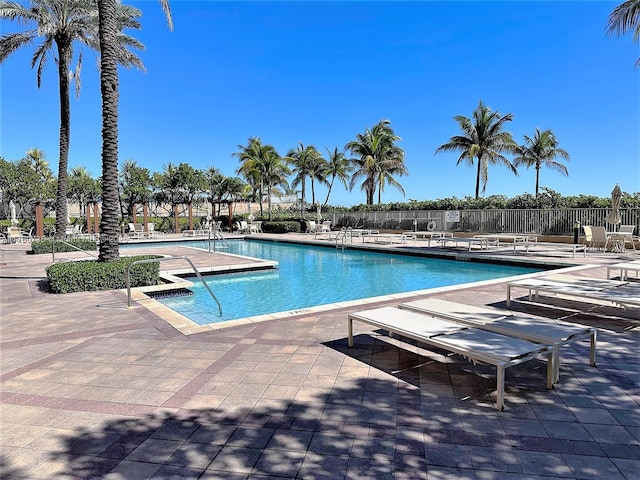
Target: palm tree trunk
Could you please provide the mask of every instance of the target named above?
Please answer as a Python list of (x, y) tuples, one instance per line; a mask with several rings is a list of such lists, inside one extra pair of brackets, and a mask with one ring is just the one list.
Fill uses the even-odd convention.
[(118, 75), (115, 48), (117, 31), (116, 24), (116, 5), (115, 0), (99, 0), (99, 20), (100, 58), (100, 79), (102, 102), (102, 198), (103, 202), (100, 229), (99, 260), (105, 262), (118, 260), (119, 255), (118, 230), (119, 218), (118, 182)]
[(328, 203), (331, 191), (334, 183), (335, 177), (336, 176), (333, 176), (329, 185), (326, 198), (324, 203), (325, 207)]
[(311, 178), (311, 186), (312, 200), (312, 204), (314, 207), (316, 203), (315, 200), (315, 194), (314, 181), (312, 176)]
[(476, 181), (475, 194), (475, 199), (479, 199), (480, 184), (481, 164), (481, 160), (478, 156), (477, 173)]
[(60, 119), (59, 152), (58, 180), (57, 185), (55, 230), (57, 235), (61, 236), (65, 234), (67, 222), (67, 181), (68, 159), (70, 136), (70, 97), (69, 88), (70, 84), (68, 71), (71, 59), (71, 44), (58, 39), (57, 43), (59, 60), (58, 67), (60, 102)]

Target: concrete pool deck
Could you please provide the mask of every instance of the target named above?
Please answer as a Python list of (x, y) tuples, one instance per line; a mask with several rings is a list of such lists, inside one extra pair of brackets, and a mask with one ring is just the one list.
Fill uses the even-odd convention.
[[(572, 315), (569, 320), (599, 327), (597, 367), (587, 365), (588, 342), (577, 342), (561, 349), (561, 380), (552, 391), (545, 388), (545, 361), (535, 360), (507, 370), (504, 412), (495, 411), (495, 371), (461, 359), (394, 339), (357, 323), (354, 348), (347, 348), (347, 313), (381, 305), (398, 305), (396, 298), (265, 321), (231, 325), (187, 335), (150, 309), (137, 304), (128, 309), (126, 294), (119, 291), (58, 295), (47, 293), (44, 270), (51, 261), (51, 255), (27, 255), (28, 245), (0, 245), (0, 477), (5, 478), (97, 478), (120, 479), (169, 478), (238, 479), (315, 478), (506, 479), (592, 478), (635, 479), (640, 473), (640, 311), (545, 297), (542, 303), (514, 302), (511, 309), (553, 318)], [(526, 261), (587, 266), (575, 274), (606, 278), (606, 265), (640, 257), (638, 253), (588, 252), (586, 258), (552, 251), (513, 255), (507, 251), (475, 253)], [(491, 282), (422, 294), (464, 303), (505, 308), (505, 283)], [(228, 266), (229, 257), (202, 252), (188, 254), (197, 266)], [(313, 236), (289, 235), (277, 238), (308, 241)]]

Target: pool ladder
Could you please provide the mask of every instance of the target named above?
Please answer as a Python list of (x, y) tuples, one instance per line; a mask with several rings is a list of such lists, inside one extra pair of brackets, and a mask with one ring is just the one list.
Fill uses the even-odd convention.
[(128, 306), (130, 309), (132, 305), (130, 276), (130, 271), (132, 266), (137, 264), (157, 262), (172, 260), (185, 260), (189, 263), (191, 267), (219, 308), (219, 316), (222, 317), (222, 308), (220, 303), (215, 295), (191, 260), (185, 256), (177, 256), (175, 257), (166, 257), (150, 259), (142, 259), (134, 261), (128, 265), (126, 273), (126, 278), (128, 301)]
[(346, 248), (346, 241), (351, 239), (351, 227), (342, 227), (340, 231), (336, 237), (336, 248), (339, 248), (343, 250)]

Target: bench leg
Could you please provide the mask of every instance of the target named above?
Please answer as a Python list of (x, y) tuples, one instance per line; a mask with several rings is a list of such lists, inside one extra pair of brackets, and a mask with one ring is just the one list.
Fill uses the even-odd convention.
[(498, 364), (497, 369), (497, 391), (496, 408), (501, 411), (504, 410), (504, 366)]
[(353, 347), (353, 321), (349, 316), (348, 321), (348, 345), (349, 347)]
[(555, 345), (551, 351), (548, 356), (547, 365), (547, 389), (553, 389), (554, 383), (559, 383), (559, 345)]

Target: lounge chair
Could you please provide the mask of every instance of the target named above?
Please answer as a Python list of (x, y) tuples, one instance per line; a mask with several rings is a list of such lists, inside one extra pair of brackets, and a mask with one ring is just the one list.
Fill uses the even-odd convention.
[(630, 271), (635, 272), (635, 276), (637, 279), (640, 271), (640, 260), (634, 260), (636, 261), (623, 262), (607, 266), (607, 278), (609, 279), (612, 271), (619, 270), (620, 272), (620, 280), (624, 281), (628, 280), (628, 272)]
[(249, 224), (249, 233), (263, 233), (262, 228), (262, 221), (254, 221)]
[(320, 230), (318, 226), (315, 221), (311, 221), (307, 220), (305, 221), (306, 225), (306, 233), (310, 234)]
[(142, 224), (138, 223), (130, 223), (128, 224), (129, 228), (128, 235), (129, 233), (130, 238), (137, 238), (137, 239), (146, 237), (145, 236), (144, 227)]
[(571, 323), (556, 321), (546, 318), (527, 316), (500, 310), (461, 304), (440, 299), (430, 298), (424, 300), (402, 303), (398, 307), (428, 314), (438, 319), (443, 318), (472, 326), (536, 343), (548, 345), (553, 345), (554, 383), (559, 382), (559, 348), (572, 342), (586, 337), (590, 337), (590, 365), (595, 367), (596, 357), (596, 340), (597, 330), (593, 327)]
[(437, 348), (460, 355), (475, 363), (483, 363), (495, 366), (497, 371), (497, 393), (496, 406), (499, 411), (504, 409), (504, 372), (506, 368), (519, 364), (537, 357), (543, 353), (548, 354), (547, 373), (547, 388), (552, 388), (554, 378), (553, 349), (552, 345), (541, 345), (492, 332), (471, 327), (462, 326), (450, 321), (430, 318), (420, 313), (388, 307), (348, 314), (348, 346), (353, 347), (353, 321), (359, 321), (389, 331), (390, 336), (398, 334)]
[(499, 247), (499, 239), (487, 238), (482, 236), (468, 237), (450, 237), (441, 237), (434, 240), (440, 243), (442, 247), (446, 247), (449, 242), (454, 243), (455, 247), (457, 247), (461, 244), (466, 245), (469, 251), (471, 252), (473, 246), (478, 246), (482, 250), (488, 249), (490, 247)]
[[(640, 285), (631, 285), (626, 282), (611, 280), (592, 279), (595, 283), (589, 284), (587, 279), (582, 279), (582, 283), (568, 282), (547, 279), (541, 277), (511, 281), (507, 283), (507, 294), (506, 305), (510, 306), (512, 289), (519, 288), (528, 290), (528, 298), (530, 302), (534, 297), (538, 301), (540, 292), (557, 295), (576, 297), (583, 301), (607, 302), (624, 308), (629, 307), (640, 307)], [(602, 282), (610, 282), (610, 286), (604, 286)]]
[(247, 221), (240, 221), (236, 223), (236, 225), (237, 233), (244, 234), (250, 233), (250, 230)]
[(626, 245), (630, 244), (633, 250), (636, 251), (635, 243), (640, 241), (640, 236), (634, 235), (635, 225), (621, 225), (616, 235), (617, 238), (621, 245), (623, 250), (626, 249)]
[(582, 226), (585, 233), (585, 243), (587, 246), (587, 251), (592, 248), (600, 249), (600, 246), (605, 252), (610, 240), (606, 233), (605, 227), (593, 226)]

